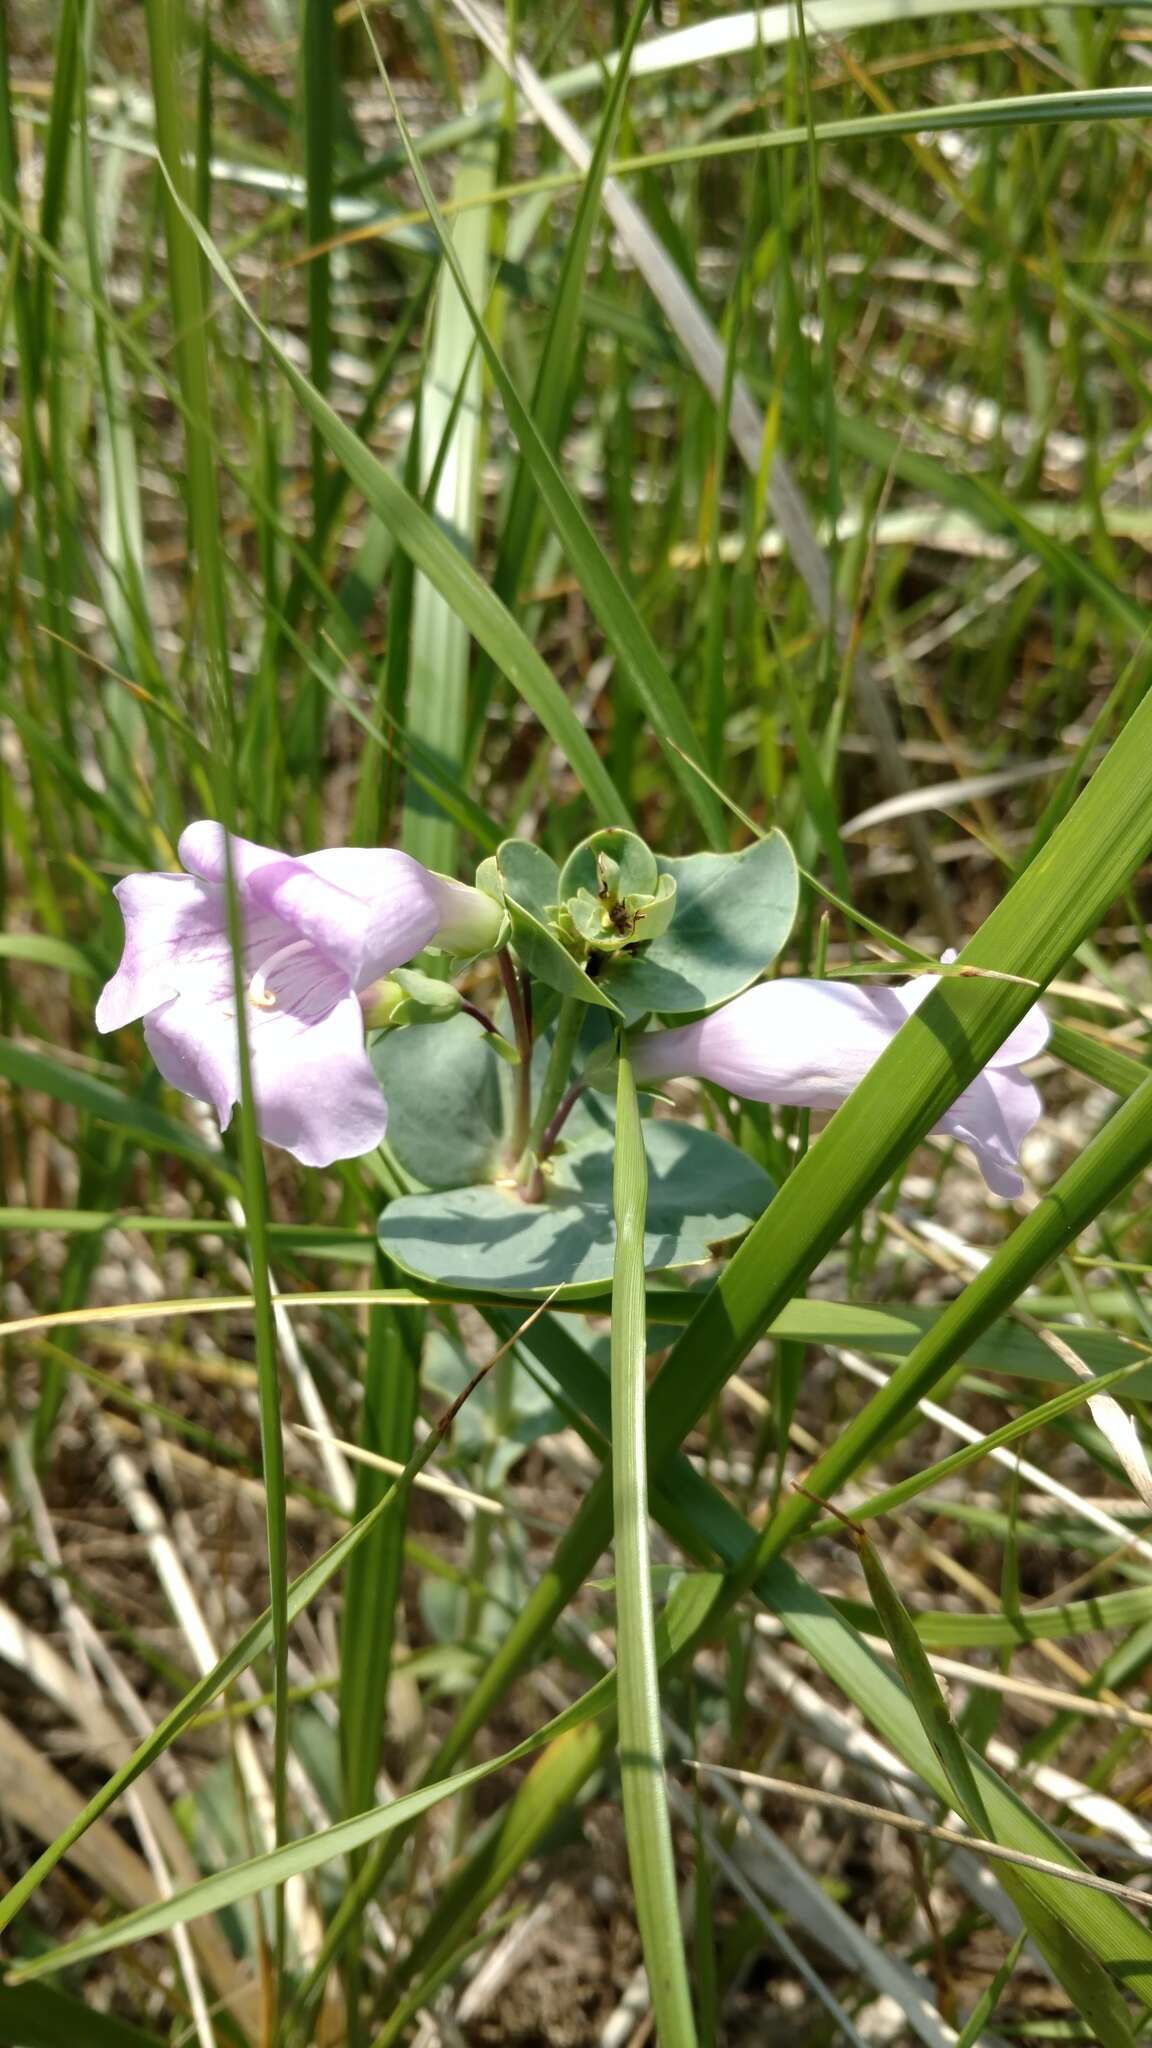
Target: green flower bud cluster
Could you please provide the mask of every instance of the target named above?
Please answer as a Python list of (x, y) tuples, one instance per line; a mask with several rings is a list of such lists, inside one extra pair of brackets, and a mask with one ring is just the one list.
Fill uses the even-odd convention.
[(607, 829), (579, 845), (565, 865), (560, 878), (561, 898), (553, 908), (552, 929), (577, 957), (609, 956), (643, 945), (664, 934), (675, 911), (676, 883), (670, 875), (660, 873), (650, 849), (634, 833)]

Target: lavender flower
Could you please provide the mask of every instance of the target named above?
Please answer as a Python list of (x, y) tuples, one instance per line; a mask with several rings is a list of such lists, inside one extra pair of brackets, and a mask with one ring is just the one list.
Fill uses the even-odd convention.
[[(637, 1078), (649, 1081), (689, 1074), (714, 1082), (743, 1098), (828, 1111), (841, 1104), (934, 985), (934, 977), (923, 975), (899, 987), (869, 987), (848, 983), (796, 978), (760, 984), (697, 1023), (640, 1037), (631, 1050)], [(1035, 1006), (934, 1128), (969, 1144), (991, 1191), (1007, 1199), (1020, 1195), (1024, 1184), (1018, 1169), (1020, 1145), (1042, 1112), (1038, 1091), (1020, 1072), (1021, 1064), (1044, 1050), (1050, 1028), (1042, 1010)]]
[[(365, 1049), (361, 992), (434, 941), (453, 951), (478, 951), (495, 940), (501, 913), (485, 896), (430, 872), (404, 853), (388, 849), (333, 848), (297, 858), (233, 837), (232, 864), (240, 911), (253, 1091), (260, 1135), (313, 1167), (362, 1154), (381, 1142), (388, 1110)], [(146, 1042), (164, 1078), (185, 1093), (210, 1104), (224, 1128), (240, 1095), (233, 965), (228, 933), (226, 834), (214, 821), (199, 821), (184, 830), (177, 849), (186, 872), (132, 874), (115, 887), (126, 930), (121, 965), (98, 999), (96, 1025), (109, 1032), (143, 1016)]]

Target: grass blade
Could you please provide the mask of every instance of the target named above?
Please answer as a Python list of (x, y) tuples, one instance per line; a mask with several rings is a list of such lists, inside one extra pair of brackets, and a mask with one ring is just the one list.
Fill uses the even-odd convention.
[(364, 498), (412, 560), (444, 596), (462, 622), (510, 680), (563, 753), (602, 822), (619, 824), (628, 820), (628, 808), (545, 664), (497, 598), (439, 527), (310, 384), (258, 318), (219, 252), (186, 211), (185, 215), (214, 272), (252, 324), (305, 411)]
[(647, 1200), (647, 1167), (636, 1085), (630, 1062), (622, 1055), (618, 1066), (616, 1141), (613, 1180), (613, 1210), (616, 1224), (611, 1343), (613, 1517), (616, 1577), (619, 1740), (623, 1807), (634, 1896), (658, 2039), (668, 2048), (695, 2048), (696, 2038), (682, 1936), (663, 1755), (649, 1548), (647, 1470), (644, 1419), (646, 1340), (644, 1235)]
[[(236, 1903), (405, 1827), (438, 1802), (545, 1748), (558, 1754), (575, 1735), (578, 1755), (597, 1753), (600, 1739), (582, 1746), (578, 1739), (586, 1724), (616, 1709), (617, 1675), (609, 1672), (572, 1704), (511, 1750), (437, 1783), (423, 1785), (405, 1796), (206, 1878), (180, 1892), (90, 1932), (48, 1954), (11, 1963), (8, 1981), (26, 1983), (83, 1960)], [(690, 1586), (668, 1606), (656, 1636), (659, 1661), (673, 1661), (698, 1628), (704, 1603), (698, 1588)], [(441, 1440), (446, 1426), (443, 1417), (392, 1492), (407, 1484)], [(197, 1691), (214, 1682), (219, 1690), (218, 1673), (212, 1673)], [(9, 1909), (11, 1893), (1, 1903)]]
[(722, 811), (707, 781), (694, 772), (699, 750), (696, 735), (649, 632), (624, 587), (595, 538), (578, 503), (491, 340), (392, 91), (382, 64), (381, 72), (414, 176), (478, 343), (502, 399), (525, 463), (580, 581), (584, 596), (600, 623), (642, 705), (656, 735), (666, 747), (671, 766), (714, 849), (726, 848), (728, 836)]
[[(70, 1847), (171, 1744), (177, 1735), (266, 1650), (275, 1643), (275, 1620), (271, 1606), (237, 1641), (219, 1662), (178, 1702), (106, 1782), (71, 1823), (0, 1900), (0, 1929), (6, 1926)], [(409, 1459), (405, 1469), (369, 1512), (287, 1588), (287, 1621), (304, 1611), (324, 1585), (354, 1556), (358, 1548), (405, 1500), (412, 1481), (430, 1461), (453, 1414), (483, 1375), (482, 1371)]]
[[(974, 1833), (996, 1840), (983, 1794), (967, 1747), (960, 1734), (917, 1632), (890, 1581), (873, 1543), (854, 1528), (851, 1532), (881, 1628), (890, 1645), (912, 1707), (936, 1759), (953, 1804)], [(1015, 1903), (1028, 1930), (1082, 2017), (1090, 2020), (1104, 2048), (1132, 2048), (1135, 2040), (1125, 2003), (1100, 1964), (1074, 1932), (1079, 1903), (1067, 1892), (1056, 1911), (1045, 1901), (1037, 1901), (1026, 1876), (1000, 1864), (996, 1876)]]
[[(735, 1364), (789, 1297), (799, 1292), (814, 1266), (1031, 1006), (1029, 987), (991, 979), (942, 981), (871, 1069), (751, 1230), (664, 1365), (650, 1406), (654, 1462), (680, 1442)], [(1051, 840), (965, 947), (960, 962), (1020, 975), (1044, 987), (1097, 922), (1152, 846), (1152, 699), (1146, 697)], [(847, 1432), (830, 1455), (836, 1476), (812, 1474), (815, 1489), (830, 1495), (859, 1453), (859, 1431)], [(780, 1510), (772, 1540), (781, 1544), (811, 1516), (808, 1504), (797, 1498)], [(1053, 1242), (1065, 1244), (1054, 1209), (1045, 1218)], [(918, 1377), (905, 1367), (901, 1389)]]
[(0, 2043), (3, 2048), (60, 2048), (61, 2042), (83, 2043), (83, 2048), (164, 2048), (159, 2037), (45, 1986), (4, 1986), (0, 1988)]
[[(407, 1497), (403, 1497), (348, 1560), (340, 1644), (340, 1713), (343, 1813), (346, 1818), (372, 1805), (384, 1739), (404, 1552)], [(364, 1360), (363, 1420), (359, 1439), (362, 1448), (406, 1465), (413, 1452), (422, 1328), (420, 1314), (379, 1306), (370, 1310)], [(358, 1922), (349, 1931), (345, 1984), (350, 2044), (359, 2038), (360, 1951)], [(357, 1465), (355, 1519), (362, 1522), (387, 1495), (387, 1482), (379, 1469)], [(353, 1856), (349, 1864), (353, 1877), (361, 1859)]]
[[(490, 138), (465, 154), (453, 180), (453, 197), (474, 206), (451, 229), (454, 263), (442, 258), (427, 371), (418, 412), (424, 488), (436, 474), (428, 507), (454, 543), (470, 560), (474, 556), (479, 504), (479, 469), (483, 440), (483, 366), (475, 345), (467, 309), (470, 298), (486, 299), (490, 210), (483, 202), (493, 182), (495, 144)], [(463, 780), (470, 656), (469, 632), (448, 598), (423, 575), (416, 576), (413, 590), (406, 730), (432, 752), (448, 775)], [(437, 872), (455, 872), (457, 835), (450, 821), (430, 803), (419, 784), (409, 781), (405, 793), (403, 848)]]

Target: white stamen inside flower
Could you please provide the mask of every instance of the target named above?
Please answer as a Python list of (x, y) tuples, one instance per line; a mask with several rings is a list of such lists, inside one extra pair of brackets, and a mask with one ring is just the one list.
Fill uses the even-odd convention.
[(313, 949), (310, 940), (301, 939), (280, 948), (267, 958), (250, 980), (247, 993), (251, 1004), (260, 1009), (269, 1010), (276, 1007), (277, 996), (267, 985), (267, 978), (273, 970), (290, 958)]

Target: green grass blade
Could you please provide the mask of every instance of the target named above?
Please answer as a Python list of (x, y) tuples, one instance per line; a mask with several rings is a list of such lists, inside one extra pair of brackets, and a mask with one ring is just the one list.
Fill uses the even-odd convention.
[[(565, 395), (586, 267), (599, 211), (604, 175), (619, 128), (632, 55), (651, 0), (636, 0), (614, 70), (596, 141), (567, 238), (534, 383), (530, 411), (543, 446), (555, 456), (564, 418)], [(503, 600), (513, 606), (526, 565), (538, 493), (532, 470), (521, 453), (516, 460), (493, 585)]]
[(977, 2000), (956, 2042), (956, 2048), (978, 2048), (985, 2035), (985, 2030), (997, 2007), (1019, 1963), (1027, 1937), (1027, 1931), (1022, 1929), (991, 1982)]
[[(666, 1362), (655, 1384), (651, 1446), (654, 1462), (678, 1444), (733, 1368), (822, 1257), (1029, 1008), (1033, 993), (1027, 986), (984, 978), (943, 980), (877, 1061), (753, 1227)], [(1044, 986), (1095, 925), (1152, 846), (1152, 698), (1145, 699), (1049, 843), (964, 948), (960, 962), (1022, 975)], [(776, 1534), (781, 1542), (808, 1517), (807, 1504), (798, 1500), (782, 1510)], [(851, 1467), (847, 1432), (833, 1454), (838, 1473)], [(813, 1474), (813, 1487), (827, 1495), (841, 1482)], [(1053, 1243), (1059, 1238), (1057, 1218), (1049, 1216)]]
[(893, 1652), (898, 1671), (949, 1788), (953, 1804), (972, 1832), (987, 1836), (991, 1833), (989, 1818), (965, 1748), (939, 1684), (916, 1631), (885, 1570), (874, 1542), (854, 1529), (850, 1532), (863, 1570), (877, 1620)]
[[(998, 1448), (1005, 1446), (1075, 1410), (1095, 1393), (1131, 1384), (1133, 1376), (1146, 1370), (1141, 1360), (1091, 1382), (1081, 1381), (964, 1448), (931, 1464), (916, 1474), (870, 1497), (864, 1505), (848, 1511), (847, 1519), (855, 1526), (884, 1514), (933, 1489)], [(831, 1519), (812, 1534), (832, 1534), (836, 1525)]]
[[(189, 524), (195, 551), (208, 678), (208, 710), (218, 743), (233, 730), (233, 708), (229, 684), (229, 648), (221, 519), (211, 432), (211, 381), (206, 338), (203, 278), (192, 209), (191, 175), (185, 150), (180, 87), (184, 75), (183, 10), (178, 0), (147, 0), (146, 14), (157, 142), (163, 178), (163, 201), (177, 379), (185, 405), (185, 490)], [(219, 765), (226, 772), (229, 755), (223, 753)]]
[(706, 779), (694, 772), (699, 750), (695, 732), (650, 633), (591, 530), (577, 500), (519, 393), (490, 337), (465, 276), (385, 72), (380, 68), (423, 200), (488, 367), (498, 389), (522, 455), (591, 608), (612, 645), (657, 737), (665, 745), (673, 771), (713, 848), (727, 847), (728, 835), (723, 813)]
[[(1128, 1630), (1152, 1618), (1152, 1589), (1142, 1586), (1078, 1601), (1030, 1607), (1019, 1613), (963, 1614), (946, 1610), (916, 1609), (912, 1618), (920, 1641), (929, 1649), (1006, 1647), (1044, 1640), (1062, 1640), (1090, 1634), (1094, 1628)], [(847, 1602), (840, 1611), (868, 1633), (875, 1633), (876, 1621), (870, 1610)]]
[[(436, 1783), (423, 1785), (407, 1795), (208, 1877), (190, 1887), (84, 1935), (46, 1955), (19, 1960), (9, 1966), (9, 1982), (26, 1983), (66, 1967), (250, 1897), (405, 1827), (440, 1801), (544, 1749), (560, 1750), (590, 1722), (616, 1709), (616, 1675), (610, 1672), (567, 1708), (509, 1751)], [(687, 1587), (683, 1596), (669, 1603), (656, 1638), (660, 1661), (673, 1661), (698, 1628), (704, 1604), (699, 1587)], [(441, 1436), (434, 1430), (393, 1491), (394, 1495), (424, 1463)], [(209, 1685), (218, 1691), (223, 1664), (195, 1690), (201, 1696)], [(13, 1911), (10, 1892), (1, 1903), (6, 1924)], [(349, 1535), (362, 1538), (364, 1525)]]
[(1125, 1097), (1134, 1093), (1146, 1077), (1146, 1062), (1070, 1027), (1058, 1023), (1053, 1026), (1050, 1037), (1050, 1051), (1069, 1066), (1116, 1093)]
[(351, 1853), (412, 1822), (440, 1802), (533, 1753), (564, 1727), (573, 1727), (590, 1712), (604, 1711), (611, 1701), (598, 1692), (596, 1705), (589, 1709), (583, 1700), (522, 1744), (499, 1756), (355, 1817), (209, 1876), (195, 1885), (82, 1936), (34, 1960), (22, 1960), (9, 1965), (9, 1982), (26, 1983), (131, 1943), (142, 1941), (196, 1918), (223, 1909)]
[(431, 517), (394, 478), (297, 369), (258, 318), (217, 249), (186, 214), (212, 269), (252, 324), (309, 418), (315, 422), (333, 453), (364, 498), (417, 566), (445, 597), (463, 623), (509, 679), (564, 754), (598, 816), (606, 823), (628, 822), (628, 809), (546, 665), (494, 594)]
[[(350, 1815), (370, 1805), (379, 1766), (403, 1551), (404, 1519), (399, 1510), (382, 1520), (350, 1560), (347, 1571), (341, 1634), (341, 1729), (344, 1754), (344, 1811)], [(406, 1465), (412, 1454), (420, 1341), (419, 1317), (408, 1311), (381, 1307), (370, 1309), (364, 1364), (364, 1406), (360, 1441), (363, 1448)], [(357, 1467), (356, 1522), (364, 1520), (387, 1494), (389, 1484), (381, 1472), (365, 1465)]]
[[(372, 1805), (383, 1748), (399, 1608), (408, 1497), (403, 1498), (350, 1558), (346, 1573), (340, 1637), (340, 1719), (343, 1813), (346, 1818)], [(405, 1465), (412, 1455), (417, 1408), (422, 1326), (420, 1314), (378, 1306), (369, 1310), (364, 1362), (363, 1408), (359, 1441), (362, 1448)], [(349, 1930), (344, 1979), (350, 2044), (358, 2041), (361, 1973), (360, 1924), (356, 1921)], [(365, 1519), (386, 1495), (389, 1483), (382, 1472), (366, 1465), (357, 1465), (355, 1521)], [(379, 1279), (387, 1284), (385, 1262), (378, 1256)], [(353, 1877), (362, 1858), (349, 1860)]]
[(387, 2048), (400, 2037), (405, 2017), (423, 1989), (425, 1995), (481, 1916), (527, 1862), (549, 1830), (563, 1825), (587, 1777), (610, 1756), (613, 1728), (601, 1722), (569, 1730), (551, 1741), (501, 1814), (485, 1829), (479, 1846), (467, 1855), (442, 1889), (423, 1930), (385, 1987), (385, 2004), (394, 2008), (387, 2024), (373, 2039), (372, 2048)]
[(788, 127), (705, 140), (618, 159), (611, 164), (612, 175), (621, 177), (679, 165), (739, 156), (750, 150), (759, 152), (804, 148), (810, 140), (818, 144), (964, 129), (981, 130), (1078, 121), (1147, 120), (1152, 112), (1152, 87), (1114, 87), (1064, 92), (1059, 91), (903, 109), (887, 113), (816, 122), (811, 126)]
[(229, 1161), (222, 1152), (216, 1152), (183, 1126), (141, 1098), (128, 1096), (104, 1081), (23, 1046), (0, 1039), (0, 1076), (17, 1088), (46, 1093), (101, 1122), (127, 1131), (136, 1141), (150, 1148), (185, 1158), (235, 1190), (238, 1185)]
[(61, 2048), (62, 2043), (75, 2043), (77, 2048), (164, 2048), (159, 2037), (46, 1986), (13, 1987), (0, 1986), (0, 2048)]
[[(274, 1643), (274, 1618), (270, 1607), (237, 1641), (213, 1669), (177, 1703), (61, 1833), (0, 1900), (0, 1930), (7, 1925), (75, 1841), (213, 1700)], [(405, 1499), (412, 1480), (429, 1462), (441, 1438), (432, 1429), (376, 1505), (287, 1588), (287, 1618), (290, 1623), (353, 1556), (357, 1549)]]
[[(52, 94), (42, 178), (39, 223), (40, 234), (46, 242), (56, 247), (60, 236), (75, 126), (77, 88), (80, 76), (81, 37), (86, 25), (84, 0), (66, 0), (60, 11), (51, 68)], [(31, 283), (32, 340), (37, 353), (46, 350), (50, 279), (46, 265), (38, 260), (33, 268)]]
[[(487, 297), (490, 209), (483, 203), (494, 181), (494, 141), (473, 144), (456, 169), (452, 196), (473, 206), (451, 229), (454, 263), (442, 260), (427, 368), (419, 410), (424, 489), (436, 470), (428, 508), (467, 558), (474, 559), (479, 509), (479, 470), (483, 444), (483, 367), (474, 340), (466, 302)], [(468, 714), (468, 688), (471, 651), (468, 630), (444, 592), (420, 574), (413, 588), (406, 727), (435, 757), (448, 775), (463, 780)], [(403, 843), (405, 850), (438, 872), (455, 872), (457, 835), (450, 821), (430, 803), (418, 784), (409, 781), (405, 793)]]
[(47, 935), (32, 933), (14, 933), (0, 932), (0, 957), (34, 962), (59, 968), (67, 974), (88, 978), (98, 975), (101, 969), (76, 946), (66, 941)]
[(902, 439), (874, 420), (839, 411), (839, 428), (845, 449), (870, 461), (881, 475), (893, 474), (938, 502), (954, 506), (970, 515), (977, 525), (990, 533), (1011, 537), (1042, 566), (1054, 587), (1078, 590), (1127, 636), (1143, 637), (1149, 630), (1149, 612), (1139, 601), (1104, 575), (1089, 557), (1042, 530), (994, 482), (969, 473), (961, 473), (935, 457), (904, 445)]
[[(1152, 1075), (1127, 1099), (1050, 1192), (957, 1299), (944, 1310), (929, 1333), (814, 1467), (811, 1476), (812, 1490), (829, 1496), (862, 1466), (876, 1446), (966, 1351), (972, 1340), (1119, 1194), (1152, 1159), (1152, 1080)], [(812, 1517), (808, 1504), (798, 1498), (787, 1504), (763, 1538), (763, 1555), (769, 1555)]]
[[(993, 1827), (973, 1763), (916, 1630), (889, 1579), (873, 1542), (853, 1531), (853, 1537), (880, 1625), (892, 1650), (910, 1702), (949, 1789), (951, 1802), (973, 1832), (994, 1841)], [(1036, 1900), (1023, 1872), (1002, 1865), (996, 1878), (1014, 1901), (1025, 1924), (1082, 2017), (1091, 2021), (1104, 2048), (1133, 2048), (1134, 2038), (1125, 2003), (1098, 1961), (1078, 1938), (1074, 1928), (1080, 1904), (1069, 1886), (1055, 1912), (1048, 1903)]]
[[(302, 106), (306, 188), (304, 225), (311, 253), (307, 265), (308, 335), (311, 382), (320, 393), (327, 395), (331, 346), (331, 257), (326, 245), (332, 232), (332, 198), (335, 169), (335, 101), (338, 73), (338, 45), (335, 12), (330, 0), (303, 0), (299, 61), (299, 87)], [(320, 537), (325, 523), (326, 470), (323, 438), (314, 428), (312, 448), (313, 535)]]
[[(853, 1631), (832, 1614), (824, 1600), (782, 1559), (776, 1559), (758, 1582), (756, 1593), (870, 1722), (935, 1792), (951, 1802), (952, 1794), (911, 1702), (894, 1677), (876, 1664)], [(1098, 1958), (1148, 2006), (1152, 2006), (1152, 1937), (1120, 1902), (1104, 1894), (1076, 1892), (1077, 1941)], [(965, 1752), (987, 1819), (990, 1839), (1074, 1867), (1082, 1867), (1057, 1835), (1034, 1816), (975, 1751)], [(1071, 1890), (1057, 1878), (1022, 1872), (1022, 1880), (1041, 1914), (1060, 1924), (1068, 1912)], [(1110, 2016), (1116, 2032), (1103, 2038), (1124, 2043), (1121, 2025), (1126, 2023), (1113, 1988), (1089, 1969), (1082, 1981), (1096, 1989), (1095, 2011)], [(1064, 1967), (1075, 1967), (1072, 1951), (1065, 1949)], [(1006, 1866), (995, 1871), (998, 1882), (1004, 1882)]]
[(655, 1647), (648, 1522), (647, 1471), (644, 1421), (646, 1338), (644, 1235), (647, 1200), (647, 1169), (636, 1084), (629, 1060), (622, 1056), (618, 1068), (616, 1137), (613, 1178), (613, 1211), (616, 1225), (611, 1338), (613, 1521), (616, 1582), (620, 1765), (624, 1818), (634, 1896), (658, 2039), (668, 2048), (695, 2048), (696, 2036), (680, 1922), (676, 1873), (663, 1762), (663, 1741)]

